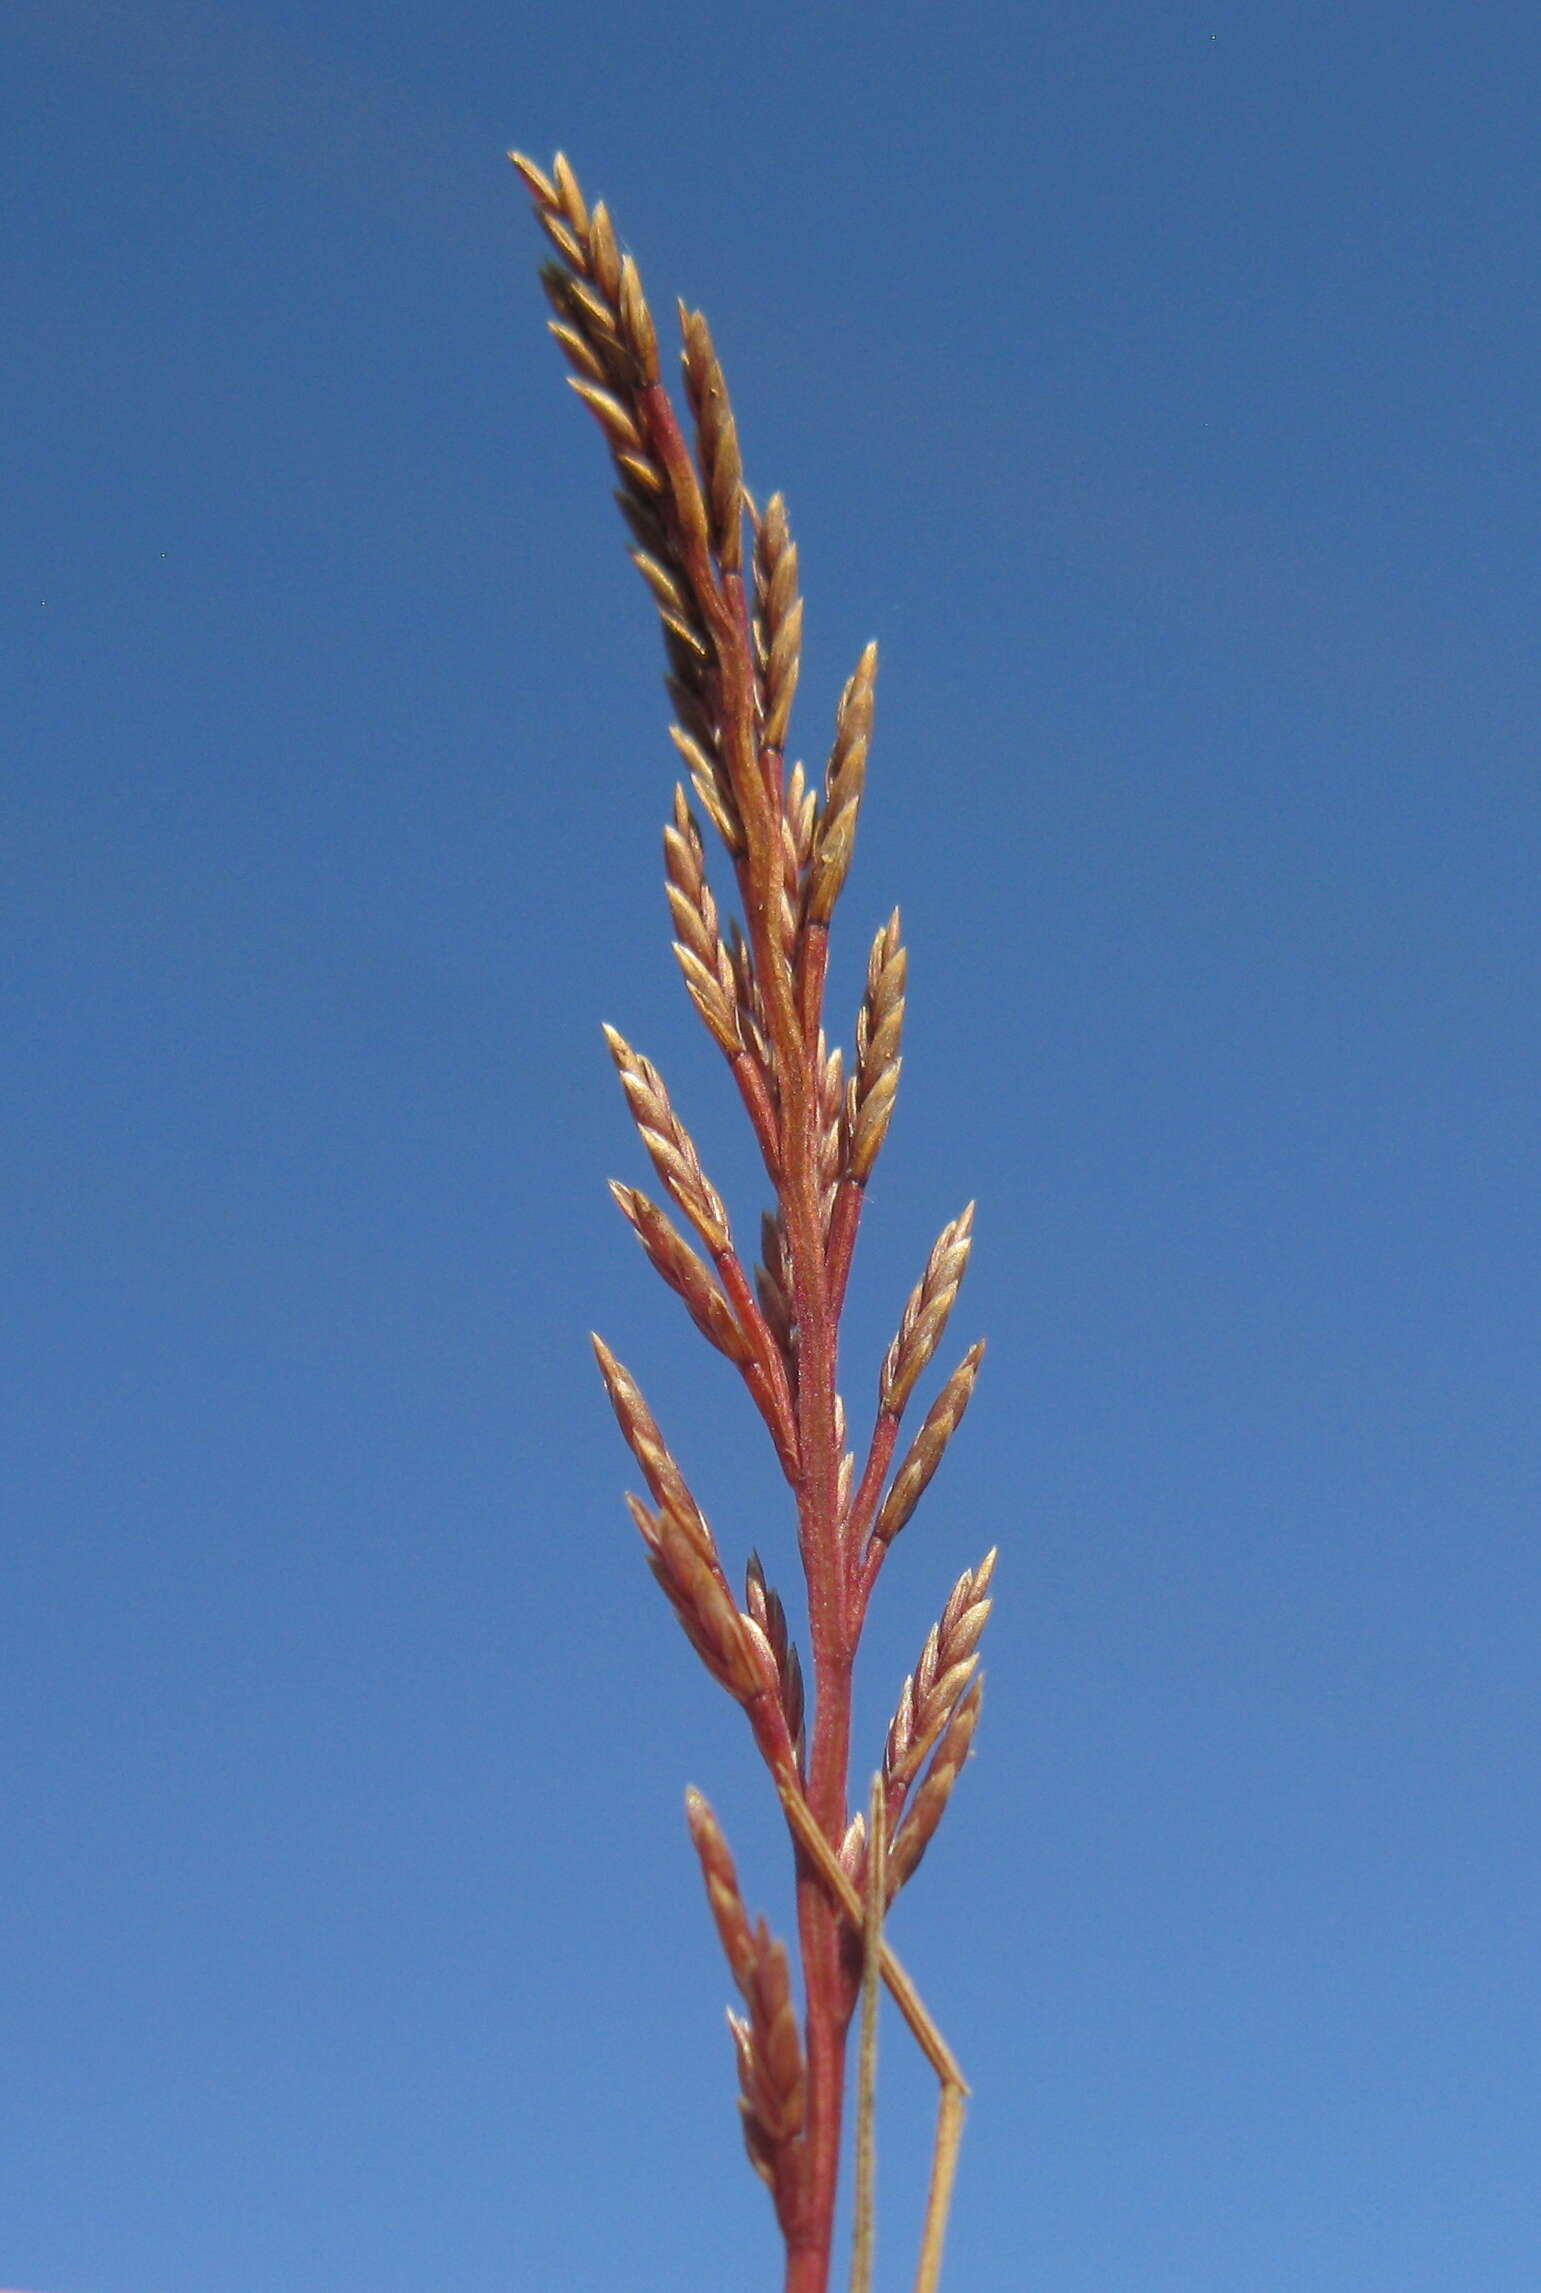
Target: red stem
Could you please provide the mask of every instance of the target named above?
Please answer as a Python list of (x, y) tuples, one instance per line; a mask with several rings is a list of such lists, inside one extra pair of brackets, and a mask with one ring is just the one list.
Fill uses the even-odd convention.
[[(820, 1099), (816, 1039), (810, 1044), (791, 993), (773, 998), (771, 1012), (783, 1099), (781, 1201), (786, 1226), (797, 1336), (799, 1444), (799, 1539), (808, 1587), (815, 1699), (808, 1796), (815, 1820), (837, 1849), (845, 1833), (854, 1644), (851, 1626), (852, 1569), (840, 1517), (836, 1380), (838, 1325), (828, 1277), (820, 1199)], [(807, 2103), (795, 2230), (788, 2241), (786, 2293), (827, 2293), (841, 2142), (845, 2041), (853, 1993), (842, 1960), (840, 1919), (821, 1878), (799, 1850), (797, 1895), (804, 1978)], [(780, 950), (771, 946), (768, 960), (779, 964)]]
[(770, 1429), (783, 1469), (795, 1486), (798, 1468), (795, 1412), (786, 1369), (779, 1344), (767, 1324), (736, 1253), (729, 1248), (714, 1253), (714, 1261), (740, 1325), (755, 1350), (750, 1368), (758, 1371), (759, 1383), (752, 1375), (747, 1380)]
[(748, 1113), (767, 1170), (774, 1180), (779, 1154), (775, 1115), (766, 1080), (750, 1052), (746, 1048), (730, 1056), (730, 1065)]
[(891, 1463), (899, 1428), (899, 1419), (890, 1409), (880, 1409), (874, 1429), (862, 1480), (852, 1501), (849, 1523), (849, 1532), (853, 1548), (861, 1544), (875, 1513), (877, 1500)]
[[(727, 772), (746, 838), (740, 879), (777, 1093), (777, 1188), (786, 1232), (796, 1336), (797, 1494), (800, 1550), (807, 1578), (815, 1699), (807, 1800), (822, 1831), (838, 1850), (845, 1831), (858, 1561), (840, 1517), (836, 1381), (839, 1305), (856, 1224), (852, 1217), (835, 1252), (835, 1278), (827, 1261), (820, 1188), (821, 1096), (817, 1045), (824, 965), (804, 960), (802, 980), (795, 980), (781, 941), (783, 786), (779, 753), (760, 751), (755, 670), (743, 584), (735, 575), (720, 582), (702, 533), (687, 531), (681, 520), (680, 549), (717, 653), (720, 735)], [(856, 1989), (842, 1958), (841, 1919), (818, 1874), (799, 1848), (797, 1890), (805, 1995), (806, 2113), (787, 2244), (786, 2293), (828, 2293), (840, 2151), (845, 2042)], [(638, 393), (649, 442), (676, 487), (677, 502), (697, 481), (668, 395), (655, 383)]]
[[(836, 1386), (838, 1319), (826, 1265), (820, 1184), (821, 1098), (817, 1038), (822, 967), (804, 982), (794, 982), (779, 938), (782, 847), (779, 800), (773, 799), (755, 737), (753, 663), (745, 619), (731, 614), (719, 637), (723, 736), (749, 842), (747, 918), (779, 1090), (779, 1199), (787, 1237), (797, 1354), (799, 1542), (808, 1588), (815, 1700), (807, 1798), (816, 1820), (837, 1849), (844, 1835), (851, 1722), (853, 1560), (841, 1531)], [(787, 2293), (827, 2293), (840, 2156), (845, 2042), (855, 1992), (842, 1959), (842, 1925), (822, 1880), (799, 1850), (797, 1896), (805, 1998), (806, 2111), (787, 2252)], [(772, 816), (754, 820), (757, 796)]]
[(837, 1190), (827, 1251), (832, 1301), (837, 1316), (842, 1306), (865, 1195), (865, 1183), (848, 1178), (841, 1181)]

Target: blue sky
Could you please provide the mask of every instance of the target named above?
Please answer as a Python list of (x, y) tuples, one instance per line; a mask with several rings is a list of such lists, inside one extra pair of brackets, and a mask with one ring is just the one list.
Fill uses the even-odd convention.
[[(868, 806), (832, 993), (851, 1007), (869, 934), (899, 900), (913, 963), (906, 1083), (858, 1260), (845, 1372), (854, 1417), (933, 1234), (974, 1195), (980, 1240), (954, 1333), (992, 1340), (972, 1414), (885, 1578), (860, 1687), (864, 1763), (955, 1575), (1000, 1544), (981, 1746), (894, 1935), (974, 2081), (949, 2293), (1532, 2293), (1538, 2279), (1538, 1272), (1538, 111), (1541, 41), (1531, 9), (1378, 6), (512, 7), (23, 0), (9, 14), (3, 169), (7, 299), (4, 1225), (0, 2282), (58, 2293), (609, 2293), (779, 2284), (770, 2207), (739, 2156), (721, 1966), (680, 1813), (687, 1780), (719, 1807), (755, 1903), (788, 1926), (787, 1862), (737, 1716), (698, 1673), (649, 1580), (619, 1500), (628, 1472), (585, 1345), (596, 1323), (640, 1376), (735, 1557), (756, 1543), (790, 1595), (792, 1546), (754, 1421), (635, 1251), (602, 1182), (646, 1177), (598, 1033), (609, 1018), (663, 1065), (742, 1224), (759, 1211), (755, 1169), (668, 956), (657, 837), (673, 781), (653, 616), (623, 554), (602, 451), (543, 332), (536, 236), (502, 151), (565, 148), (615, 213), (662, 314), (683, 293), (712, 316), (757, 490), (785, 489), (801, 548), (810, 630), (794, 747), (821, 761), (836, 691), (869, 635), (885, 654)], [(881, 2293), (907, 2285), (931, 2097), (896, 2025), (885, 2033)]]

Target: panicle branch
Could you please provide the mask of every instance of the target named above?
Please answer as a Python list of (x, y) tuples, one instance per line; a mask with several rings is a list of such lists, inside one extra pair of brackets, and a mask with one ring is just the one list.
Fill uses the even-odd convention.
[(613, 1027), (605, 1026), (605, 1036), (641, 1137), (664, 1185), (712, 1252), (730, 1248), (730, 1229), (725, 1205), (704, 1174), (695, 1145), (674, 1111), (660, 1073), (649, 1061), (636, 1052)]
[(660, 1208), (639, 1190), (612, 1180), (611, 1193), (633, 1229), (649, 1261), (671, 1289), (681, 1297), (697, 1327), (717, 1349), (740, 1367), (752, 1359), (753, 1349), (707, 1269)]
[(650, 1567), (687, 1636), (709, 1672), (746, 1709), (764, 1695), (766, 1687), (754, 1645), (723, 1583), (715, 1546), (704, 1548), (693, 1532), (693, 1524), (664, 1504), (655, 1515), (634, 1493), (625, 1500), (644, 1543)]
[(778, 1214), (769, 1211), (762, 1216), (761, 1237), (762, 1262), (755, 1269), (756, 1292), (766, 1321), (773, 1333), (795, 1379), (796, 1349), (796, 1328), (791, 1301), (790, 1272), (783, 1224)]
[(681, 787), (676, 786), (673, 819), (664, 832), (667, 896), (678, 939), (674, 951), (684, 974), (687, 990), (709, 1033), (732, 1061), (741, 1055), (745, 1045), (739, 1021), (735, 977), (719, 927), (717, 906), (706, 879), (703, 838)]
[(906, 1677), (885, 1746), (883, 1768), (891, 1826), (912, 1783), (975, 1674), (979, 1644), (992, 1604), (987, 1592), (998, 1555), (994, 1547), (979, 1565), (959, 1578), (938, 1621), (928, 1635), (915, 1671)]
[(912, 1515), (968, 1405), (985, 1350), (983, 1340), (973, 1345), (936, 1399), (890, 1487), (872, 1532), (873, 1559), (899, 1534)]
[(983, 1679), (976, 1677), (953, 1711), (923, 1780), (893, 1840), (888, 1857), (888, 1893), (890, 1901), (912, 1877), (940, 1823), (959, 1773), (970, 1755), (982, 1703)]
[[(591, 1341), (618, 1424), (641, 1469), (655, 1502), (670, 1509), (680, 1522), (686, 1525), (702, 1552), (715, 1560), (716, 1548), (710, 1530), (632, 1375), (597, 1334), (591, 1334)], [(722, 1589), (727, 1592), (726, 1578), (722, 1577)]]
[(879, 1377), (879, 1406), (886, 1415), (900, 1418), (919, 1379), (937, 1350), (965, 1274), (971, 1249), (975, 1206), (971, 1201), (957, 1219), (947, 1223), (930, 1253), (924, 1274), (907, 1301), (898, 1332), (885, 1357)]
[(740, 2112), (746, 2148), (753, 2167), (770, 2188), (784, 2227), (789, 2227), (797, 2196), (793, 2148), (805, 2122), (806, 2069), (792, 2001), (787, 1953), (762, 1920), (751, 1923), (740, 1889), (736, 1868), (717, 1819), (703, 1795), (692, 1787), (686, 1794), (687, 1821), (702, 1870), (710, 1909), (732, 1974), (748, 2011), (743, 2015), (728, 2013), (740, 2079)]

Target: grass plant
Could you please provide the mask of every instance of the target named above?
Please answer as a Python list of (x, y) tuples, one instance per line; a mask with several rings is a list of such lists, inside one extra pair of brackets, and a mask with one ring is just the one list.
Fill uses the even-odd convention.
[[(868, 644), (841, 696), (822, 782), (785, 761), (804, 621), (796, 546), (780, 494), (758, 506), (745, 486), (734, 414), (705, 316), (682, 305), (684, 421), (663, 385), (657, 331), (635, 263), (560, 153), (549, 172), (511, 153), (556, 256), (542, 270), (555, 336), (613, 457), (633, 557), (662, 620), (674, 744), (685, 768), (663, 836), (667, 895), (687, 994), (730, 1068), (770, 1185), (757, 1265), (751, 1269), (658, 1069), (611, 1027), (605, 1032), (628, 1104), (671, 1210), (631, 1184), (612, 1189), (643, 1250), (704, 1337), (741, 1375), (789, 1486), (806, 1589), (812, 1698), (782, 1600), (751, 1553), (739, 1599), (717, 1541), (634, 1377), (596, 1337), (599, 1370), (647, 1492), (627, 1499), (651, 1569), (699, 1658), (745, 1715), (773, 1782), (794, 1853), (801, 2018), (788, 1950), (746, 1906), (722, 1827), (699, 1791), (687, 1794), (687, 1821), (740, 2005), (730, 2016), (746, 2152), (769, 2190), (785, 2248), (784, 2293), (828, 2293), (851, 2026), (861, 2004), (852, 2288), (868, 2293), (873, 2267), (876, 1999), (884, 1983), (937, 2074), (941, 2099), (915, 2293), (935, 2293), (967, 2089), (957, 2064), (883, 1936), (886, 1913), (927, 1852), (973, 1742), (980, 1711), (979, 1643), (991, 1605), (993, 1550), (955, 1584), (900, 1694), (864, 1811), (850, 1812), (853, 1671), (865, 1618), (890, 1547), (909, 1521), (969, 1403), (984, 1347), (968, 1349), (901, 1450), (905, 1416), (942, 1340), (971, 1253), (973, 1205), (943, 1227), (879, 1368), (870, 1436), (859, 1467), (836, 1381), (841, 1316), (866, 1194), (895, 1109), (908, 967), (897, 910), (872, 942), (850, 1064), (827, 1040), (823, 1011), (830, 927), (850, 867), (866, 779), (877, 670), (877, 647)], [(707, 881), (704, 818), (722, 844), (740, 915), (726, 917)]]

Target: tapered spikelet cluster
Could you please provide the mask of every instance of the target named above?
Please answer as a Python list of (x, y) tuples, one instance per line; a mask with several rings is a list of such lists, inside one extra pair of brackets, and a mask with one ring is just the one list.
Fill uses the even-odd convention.
[[(947, 1378), (901, 1456), (900, 1427), (945, 1333), (973, 1244), (973, 1205), (942, 1229), (880, 1367), (871, 1435), (859, 1473), (835, 1376), (839, 1321), (864, 1199), (895, 1117), (909, 966), (896, 910), (873, 939), (850, 1052), (827, 1039), (824, 1005), (828, 934), (853, 863), (873, 731), (878, 649), (866, 645), (841, 694), (821, 779), (785, 760), (804, 637), (798, 551), (780, 494), (758, 507), (746, 489), (737, 425), (711, 330), (701, 312), (680, 305), (684, 419), (665, 389), (657, 328), (635, 262), (560, 154), (549, 171), (512, 154), (555, 255), (542, 275), (571, 382), (609, 447), (633, 559), (659, 618), (681, 778), (663, 831), (665, 883), (676, 956), (690, 1003), (729, 1067), (770, 1186), (757, 1267), (742, 1259), (727, 1208), (658, 1069), (612, 1027), (605, 1037), (663, 1200), (618, 1181), (612, 1194), (647, 1258), (713, 1349), (744, 1381), (794, 1498), (811, 1633), (812, 1699), (783, 1604), (752, 1554), (739, 1605), (712, 1530), (635, 1380), (600, 1339), (593, 1341), (608, 1395), (647, 1492), (627, 1499), (652, 1572), (707, 1672), (746, 1712), (796, 1841), (805, 2030), (800, 2035), (787, 1950), (746, 1909), (720, 1825), (698, 1792), (687, 1796), (689, 1828), (741, 2007), (730, 2016), (746, 2145), (788, 2239), (788, 2293), (824, 2293), (841, 2131), (841, 2061), (865, 1960), (870, 1991), (879, 1967), (933, 2058), (956, 2117), (964, 2087), (940, 2038), (926, 2039), (913, 1991), (882, 1943), (882, 1912), (927, 1852), (971, 1748), (980, 1710), (979, 1651), (996, 1552), (959, 1579), (899, 1696), (867, 1818), (848, 1813), (852, 1667), (863, 1619), (887, 1550), (912, 1516), (969, 1402), (984, 1348), (976, 1344)], [(709, 882), (706, 823), (716, 835), (733, 897), (725, 907)], [(931, 2226), (927, 2245), (934, 2284), (941, 2230)]]
[(769, 2185), (785, 2227), (795, 2219), (795, 2145), (804, 2123), (805, 2073), (785, 1947), (772, 1937), (763, 1919), (752, 1925), (742, 1899), (736, 1869), (716, 1817), (700, 1792), (687, 1791), (687, 1821), (701, 1866), (710, 1907), (724, 1952), (748, 2012), (728, 2012), (740, 2079), (740, 2109), (746, 2147), (753, 2167)]

